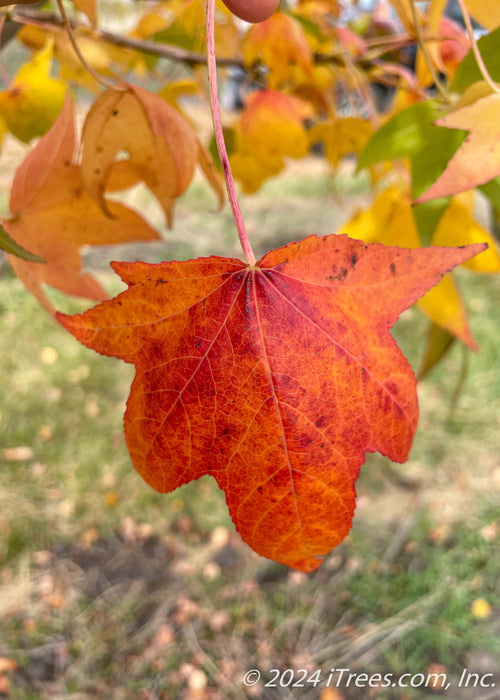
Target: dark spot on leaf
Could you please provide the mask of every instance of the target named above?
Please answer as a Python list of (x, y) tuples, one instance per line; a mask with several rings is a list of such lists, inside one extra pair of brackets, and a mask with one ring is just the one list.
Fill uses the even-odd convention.
[(392, 261), (390, 264), (390, 269), (393, 276), (396, 274), (396, 266)]
[(99, 175), (101, 172), (100, 168), (95, 168), (93, 171), (93, 172), (95, 175)]
[(320, 416), (315, 422), (315, 426), (319, 428), (323, 426), (325, 422), (325, 416)]
[(69, 160), (65, 160), (64, 162), (64, 166), (67, 167), (68, 167), (72, 164), (71, 163)]
[(354, 253), (351, 257), (351, 265), (353, 268), (356, 264), (358, 260), (358, 257), (356, 253)]
[(257, 489), (257, 490), (259, 493), (263, 493), (263, 487), (261, 486), (260, 485)]
[(113, 115), (111, 116), (117, 116), (119, 115), (119, 111), (118, 109), (114, 109), (111, 114)]

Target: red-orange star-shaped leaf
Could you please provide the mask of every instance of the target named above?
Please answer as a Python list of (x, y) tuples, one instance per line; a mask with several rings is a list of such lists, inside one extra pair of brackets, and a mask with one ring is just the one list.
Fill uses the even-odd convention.
[(349, 531), (355, 506), (355, 482), (367, 451), (378, 451), (396, 461), (406, 461), (419, 416), (414, 374), (388, 331), (400, 314), (453, 267), (485, 249), (481, 244), (458, 248), (399, 249), (334, 235), (321, 237), (312, 236), (269, 253), (253, 266), (234, 259), (216, 257), (154, 265), (143, 263), (113, 263), (114, 269), (130, 287), (124, 293), (78, 316), (57, 316), (63, 325), (88, 347), (135, 364), (136, 373), (124, 418), (127, 442), (136, 470), (157, 490), (165, 493), (205, 474), (211, 474), (225, 492), (233, 521), (244, 540), (258, 553), (301, 570), (312, 571), (320, 565), (322, 556), (339, 543)]

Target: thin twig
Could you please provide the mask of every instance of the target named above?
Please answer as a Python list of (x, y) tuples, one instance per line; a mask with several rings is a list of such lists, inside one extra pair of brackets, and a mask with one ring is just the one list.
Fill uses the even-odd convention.
[[(68, 19), (69, 23), (73, 30), (84, 27), (91, 37), (109, 42), (116, 46), (179, 62), (192, 67), (205, 66), (207, 57), (203, 54), (149, 40), (141, 40), (97, 28), (91, 28)], [(42, 11), (28, 10), (20, 10), (17, 5), (15, 9), (5, 14), (9, 20), (50, 30), (58, 29), (64, 26), (62, 19), (56, 15)], [(314, 53), (314, 61), (318, 64), (334, 64), (341, 67), (345, 67), (345, 55), (351, 55), (349, 51), (341, 49), (328, 54), (320, 53)], [(246, 68), (242, 57), (234, 57), (217, 57), (217, 63), (219, 67), (227, 67), (232, 66)], [(365, 69), (376, 63), (376, 56), (372, 59), (359, 55), (351, 58), (360, 68)], [(412, 42), (407, 40), (407, 44)]]
[[(85, 26), (91, 37), (109, 42), (116, 46), (180, 62), (193, 67), (206, 64), (206, 55), (182, 49), (178, 47), (163, 44), (149, 40), (141, 40), (117, 34), (97, 28), (90, 29)], [(40, 11), (21, 11), (17, 9), (8, 13), (8, 19), (21, 23), (36, 26), (47, 29), (59, 29), (65, 25), (60, 17), (51, 13)], [(217, 58), (218, 66), (244, 66), (242, 58), (225, 58)], [(84, 26), (68, 18), (68, 23), (74, 30)]]
[(373, 96), (367, 89), (351, 57), (346, 56), (346, 69), (351, 78), (354, 88), (358, 94), (362, 102), (370, 122), (376, 130), (380, 125), (380, 118), (375, 106)]
[(98, 74), (87, 61), (82, 53), (74, 35), (72, 27), (64, 7), (62, 0), (57, 0), (57, 4), (60, 12), (64, 28), (65, 28), (73, 48), (78, 58), (82, 65), (97, 82), (107, 88), (114, 89), (118, 91), (123, 91), (127, 88), (121, 87), (116, 87), (114, 84)]
[(474, 33), (469, 14), (465, 5), (464, 0), (457, 0), (462, 13), (468, 36), (470, 40), (472, 50), (477, 62), (480, 71), (485, 81), (495, 93), (500, 94), (500, 87), (492, 78), (485, 64), (480, 52)]
[(222, 166), (228, 194), (240, 241), (248, 265), (255, 265), (256, 259), (248, 238), (244, 224), (238, 200), (234, 181), (225, 144), (220, 114), (217, 85), (217, 72), (214, 31), (215, 25), (215, 0), (207, 0), (207, 62), (212, 114), (213, 119), (216, 143)]
[[(12, 83), (12, 80), (4, 65), (0, 57), (0, 75), (2, 79), (9, 89)], [(5, 21), (5, 15), (0, 20), (0, 50), (1, 48), (1, 42), (3, 29)]]
[(420, 26), (418, 20), (416, 8), (416, 0), (412, 0), (410, 4), (411, 6), (413, 20), (417, 36), (417, 42), (433, 81), (437, 89), (448, 104), (452, 104), (452, 98), (444, 84), (440, 79), (437, 73), (430, 57), (427, 51)]

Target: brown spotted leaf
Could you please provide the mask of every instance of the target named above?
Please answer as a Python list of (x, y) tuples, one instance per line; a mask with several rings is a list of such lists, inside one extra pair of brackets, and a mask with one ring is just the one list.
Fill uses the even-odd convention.
[(198, 163), (217, 194), (221, 206), (224, 201), (224, 190), (221, 179), (214, 169), (209, 155), (202, 145), (193, 129), (179, 112), (157, 95), (136, 86), (122, 84), (123, 91), (109, 89), (101, 94), (88, 113), (83, 129), (82, 170), (84, 181), (89, 191), (104, 210), (108, 210), (104, 195), (110, 176), (120, 154), (126, 153), (134, 170), (156, 196), (165, 212), (169, 225), (172, 225), (174, 200), (188, 188)]

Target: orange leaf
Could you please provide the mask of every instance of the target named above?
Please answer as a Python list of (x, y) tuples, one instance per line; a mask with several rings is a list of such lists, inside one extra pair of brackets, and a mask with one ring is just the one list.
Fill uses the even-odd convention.
[(128, 151), (131, 164), (140, 177), (155, 195), (164, 209), (169, 225), (172, 225), (172, 213), (174, 200), (186, 190), (192, 180), (196, 164), (200, 164), (210, 183), (214, 188), (222, 206), (224, 199), (224, 189), (207, 153), (192, 128), (178, 112), (160, 97), (136, 86), (121, 84), (125, 91), (108, 90), (101, 94), (88, 113), (83, 129), (82, 174), (86, 187), (103, 209), (108, 213), (109, 209), (103, 195), (119, 152)]
[(285, 164), (283, 159), (287, 157), (300, 158), (307, 154), (309, 147), (308, 137), (303, 123), (306, 117), (311, 115), (310, 105), (297, 98), (277, 91), (264, 90), (253, 93), (248, 98), (240, 122), (236, 127), (237, 133), (237, 147), (230, 160), (234, 176), (241, 181), (245, 192), (255, 192), (265, 179), (280, 172)]
[(311, 74), (313, 66), (312, 53), (308, 43), (306, 35), (299, 22), (289, 15), (278, 11), (267, 21), (252, 26), (243, 40), (242, 52), (245, 63), (249, 67), (258, 60), (263, 62), (269, 67), (268, 84), (269, 88), (274, 89), (290, 80), (290, 71), (293, 66), (299, 66), (305, 75)]
[(97, 15), (97, 4), (96, 0), (73, 0), (76, 7), (87, 16), (93, 25), (97, 25), (98, 16)]
[(135, 211), (115, 202), (108, 203), (112, 217), (106, 216), (85, 190), (79, 165), (75, 164), (74, 155), (76, 149), (73, 102), (68, 97), (62, 111), (53, 127), (29, 154), (16, 172), (11, 193), (10, 208), (13, 213), (12, 219), (3, 221), (4, 227), (18, 243), (46, 260), (47, 264), (29, 262), (10, 255), (8, 259), (19, 278), (49, 312), (54, 310), (41, 285), (48, 284), (66, 293), (101, 300), (108, 296), (93, 275), (81, 272), (81, 257), (79, 249), (83, 244), (104, 245), (136, 240), (152, 240), (160, 237)]
[(465, 191), (487, 182), (500, 174), (500, 95), (495, 93), (471, 103), (437, 120), (435, 125), (449, 128), (469, 131), (469, 135), (448, 163), (443, 173), (433, 185), (423, 194), (418, 198), (417, 203), (425, 202), (440, 197)]
[(210, 473), (225, 492), (232, 518), (243, 539), (262, 555), (306, 572), (318, 568), (321, 557), (339, 543), (350, 530), (355, 504), (355, 482), (367, 451), (378, 451), (396, 461), (406, 461), (417, 423), (418, 411), (415, 377), (388, 331), (400, 314), (450, 269), (483, 250), (484, 246), (410, 250), (365, 243), (340, 235), (311, 237), (267, 253), (255, 266), (234, 259), (215, 257), (154, 265), (143, 263), (113, 263), (113, 267), (130, 289), (79, 316), (57, 315), (62, 324), (88, 347), (135, 364), (136, 372), (125, 416), (126, 441), (136, 469), (158, 491), (167, 492)]

